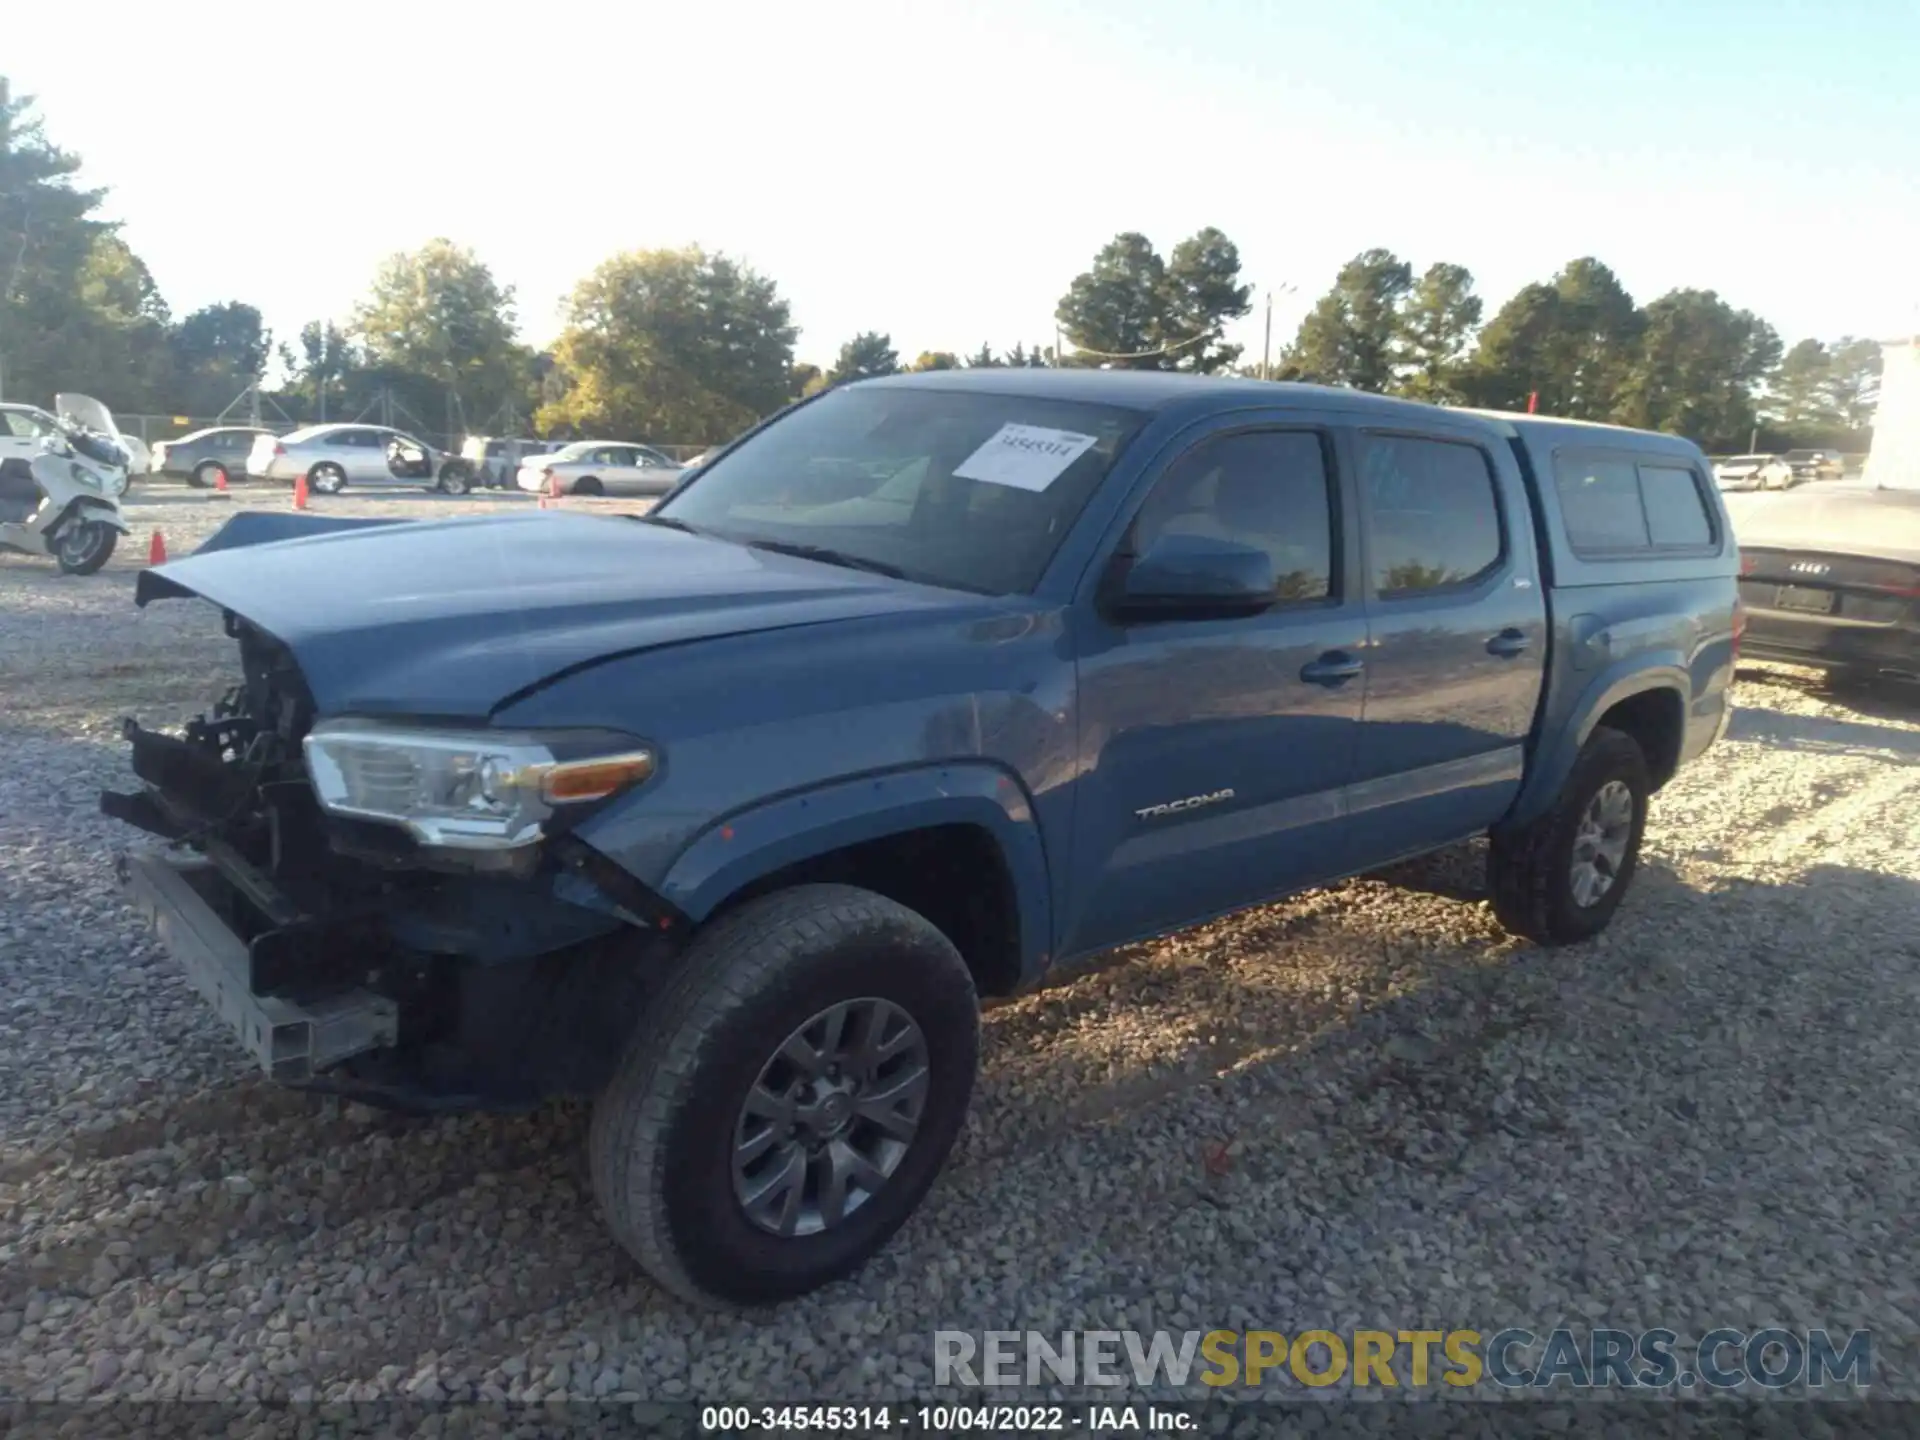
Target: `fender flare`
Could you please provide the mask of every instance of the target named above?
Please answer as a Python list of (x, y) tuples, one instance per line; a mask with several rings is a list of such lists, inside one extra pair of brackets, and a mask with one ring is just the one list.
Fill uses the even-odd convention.
[(1509, 828), (1529, 822), (1550, 809), (1600, 718), (1620, 702), (1644, 693), (1670, 689), (1683, 705), (1691, 687), (1689, 669), (1677, 651), (1634, 655), (1602, 670), (1588, 683), (1563, 720), (1536, 751), (1530, 774), (1500, 828)]
[(871, 773), (776, 797), (714, 820), (678, 853), (659, 886), (659, 893), (699, 925), (741, 888), (784, 868), (848, 846), (941, 825), (970, 824), (987, 831), (999, 850), (1013, 889), (1022, 980), (1036, 977), (1050, 958), (1052, 925), (1049, 867), (1043, 840), (1026, 787), (1006, 769), (986, 761), (962, 761)]
[(57, 520), (45, 528), (48, 532), (74, 519), (85, 518), (96, 523), (104, 524), (124, 535), (131, 535), (131, 529), (118, 507), (109, 500), (83, 495), (70, 500), (63, 508)]

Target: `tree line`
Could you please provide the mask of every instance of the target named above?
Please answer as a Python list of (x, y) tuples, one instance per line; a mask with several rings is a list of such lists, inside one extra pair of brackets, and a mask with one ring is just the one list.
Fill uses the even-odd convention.
[(1770, 323), (1708, 290), (1680, 288), (1639, 305), (1611, 269), (1594, 257), (1575, 258), (1547, 280), (1526, 285), (1487, 320), (1468, 268), (1440, 261), (1421, 271), (1387, 249), (1369, 249), (1348, 260), (1274, 359), (1243, 365), (1240, 348), (1220, 341), (1227, 323), (1251, 313), (1251, 287), (1240, 283), (1237, 251), (1219, 231), (1206, 230), (1178, 246), (1164, 264), (1144, 236), (1123, 233), (1108, 244), (1062, 298), (1056, 315), (1065, 335), (1080, 350), (1131, 356), (1100, 362), (1116, 366), (1234, 373), (1343, 386), (1431, 402), (1539, 412), (1683, 434), (1712, 451), (1748, 448), (1756, 434), (1772, 448), (1822, 444), (1865, 448), (1881, 365), (1880, 346), (1870, 338), (1804, 339), (1787, 351)]
[(1387, 250), (1369, 249), (1347, 262), (1276, 356), (1250, 360), (1224, 333), (1252, 310), (1237, 246), (1217, 228), (1204, 228), (1162, 255), (1144, 235), (1118, 234), (1067, 287), (1055, 310), (1057, 344), (922, 352), (906, 363), (882, 331), (852, 336), (826, 367), (798, 360), (789, 305), (772, 280), (729, 256), (694, 247), (612, 255), (574, 288), (553, 347), (541, 352), (519, 340), (514, 293), (469, 249), (443, 238), (384, 261), (346, 324), (314, 319), (289, 339), (272, 336), (255, 306), (233, 299), (175, 319), (144, 264), (99, 212), (105, 193), (79, 184), (80, 159), (51, 143), (27, 100), (13, 98), (0, 77), (0, 384), (7, 395), (44, 401), (61, 388), (93, 392), (120, 412), (214, 417), (255, 387), (267, 420), (297, 423), (377, 414), (440, 433), (607, 435), (683, 444), (721, 441), (782, 406), (832, 384), (900, 371), (997, 366), (1097, 365), (1311, 381), (1440, 402), (1522, 409), (1680, 432), (1711, 450), (1744, 449), (1757, 428), (1767, 444), (1864, 444), (1879, 371), (1879, 347), (1868, 339), (1803, 340), (1786, 352), (1771, 325), (1708, 290), (1680, 289), (1639, 305), (1605, 264), (1586, 256), (1518, 292), (1487, 320), (1469, 269), (1438, 262), (1421, 271)]

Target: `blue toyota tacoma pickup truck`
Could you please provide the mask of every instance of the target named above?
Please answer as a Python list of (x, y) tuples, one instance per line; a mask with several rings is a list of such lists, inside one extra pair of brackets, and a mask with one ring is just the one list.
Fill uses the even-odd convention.
[(721, 450), (644, 517), (523, 511), (427, 523), (242, 513), (192, 556), (141, 574), (137, 602), (193, 595), (220, 608), (238, 650), (232, 690), (177, 735), (125, 723), (139, 788), (102, 796), (103, 810), (172, 842), (122, 857), (123, 880), (177, 958), (272, 1078), (402, 1107), (507, 1107), (568, 1093), (594, 1097), (590, 1165), (606, 1222), (666, 1288), (709, 1304), (775, 1301), (846, 1274), (884, 1244), (929, 1189), (963, 1122), (977, 1066), (979, 998), (1019, 991), (1055, 965), (1487, 832), (1493, 909), (1510, 929), (1543, 944), (1580, 941), (1605, 927), (1631, 885), (1650, 796), (1724, 731), (1741, 624), (1736, 543), (1700, 450), (1676, 438), (1539, 418), (1454, 411), (1330, 389), (1140, 373), (997, 369), (866, 381), (793, 406)]

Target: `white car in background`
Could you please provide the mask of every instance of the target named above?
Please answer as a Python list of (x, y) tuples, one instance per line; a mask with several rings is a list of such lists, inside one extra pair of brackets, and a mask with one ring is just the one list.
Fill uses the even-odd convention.
[(1781, 457), (1770, 455), (1749, 455), (1724, 458), (1714, 464), (1713, 471), (1717, 487), (1724, 491), (1785, 490), (1792, 488), (1797, 479), (1793, 467)]
[(587, 496), (612, 495), (659, 496), (675, 485), (685, 468), (664, 454), (647, 446), (627, 442), (581, 441), (568, 444), (552, 454), (534, 457), (521, 466), (516, 476), (520, 490), (547, 494), (556, 479), (561, 494)]

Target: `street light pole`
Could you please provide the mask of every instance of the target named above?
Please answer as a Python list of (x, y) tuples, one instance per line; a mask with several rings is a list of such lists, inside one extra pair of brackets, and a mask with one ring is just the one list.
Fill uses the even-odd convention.
[[(1261, 379), (1266, 380), (1271, 379), (1270, 363), (1273, 301), (1276, 290), (1268, 290), (1264, 293), (1265, 309)], [(1294, 293), (1298, 287), (1291, 283), (1285, 283), (1277, 287), (1277, 293), (1284, 296)]]
[(1272, 316), (1272, 294), (1270, 290), (1265, 293), (1265, 310), (1263, 340), (1263, 355), (1261, 377), (1263, 381), (1270, 379), (1270, 359)]

